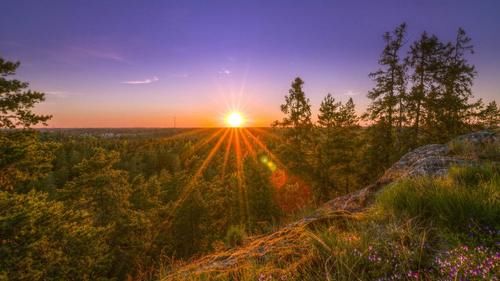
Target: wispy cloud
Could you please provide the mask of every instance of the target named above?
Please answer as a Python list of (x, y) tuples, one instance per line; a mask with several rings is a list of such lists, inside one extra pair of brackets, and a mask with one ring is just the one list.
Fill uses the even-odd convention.
[(58, 98), (63, 98), (67, 97), (67, 93), (63, 91), (44, 91), (44, 93), (48, 96), (50, 96)]
[(102, 50), (85, 48), (77, 47), (72, 47), (73, 51), (79, 52), (88, 56), (94, 57), (96, 58), (110, 60), (120, 62), (124, 62), (125, 60), (122, 56), (115, 52)]
[(360, 94), (356, 92), (354, 92), (351, 90), (350, 90), (345, 93), (344, 94), (344, 95), (349, 96), (356, 96)]
[(219, 71), (219, 74), (226, 75), (230, 75), (232, 72), (228, 69), (221, 69), (223, 70)]
[(149, 84), (154, 82), (159, 81), (159, 78), (155, 76), (154, 77), (142, 80), (138, 80), (124, 81), (121, 83), (126, 84), (134, 85), (143, 84)]

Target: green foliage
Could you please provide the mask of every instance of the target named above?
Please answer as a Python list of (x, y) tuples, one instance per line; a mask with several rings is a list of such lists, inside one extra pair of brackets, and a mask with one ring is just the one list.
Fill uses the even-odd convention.
[(119, 154), (115, 152), (109, 152), (102, 149), (96, 149), (96, 151), (90, 159), (85, 159), (74, 168), (76, 176), (74, 179), (66, 183), (62, 195), (65, 201), (71, 204), (74, 208), (87, 210), (93, 214), (96, 220), (96, 225), (108, 225), (118, 218), (124, 215), (129, 207), (128, 197), (130, 194), (130, 187), (127, 180), (128, 176), (126, 172), (114, 169), (113, 166), (119, 161)]
[(243, 242), (246, 237), (246, 232), (244, 227), (240, 225), (232, 225), (234, 226), (230, 226), (227, 232), (225, 239), (226, 243), (228, 247), (233, 247), (240, 246), (244, 243)]
[(337, 194), (348, 193), (352, 188), (357, 186), (355, 166), (360, 155), (355, 151), (358, 144), (358, 118), (356, 114), (354, 102), (351, 97), (345, 104), (335, 101), (331, 95), (327, 95), (321, 104), (320, 111), (318, 118), (318, 124), (319, 128), (317, 141), (318, 145), (314, 157), (313, 164), (317, 179), (316, 197), (320, 203), (334, 196), (331, 194)]
[(17, 131), (8, 131), (3, 129), (12, 129), (17, 127), (28, 128), (39, 123), (43, 123), (50, 119), (50, 116), (37, 115), (31, 111), (37, 102), (38, 103), (44, 100), (44, 95), (43, 93), (26, 90), (29, 84), (15, 79), (9, 80), (6, 77), (14, 75), (20, 63), (7, 61), (0, 57), (0, 190), (12, 190), (21, 185), (25, 185), (43, 178), (50, 169), (50, 163), (52, 159), (52, 151), (54, 148), (54, 144), (48, 143), (41, 143), (38, 141), (37, 134), (29, 130)]
[(39, 142), (38, 133), (31, 131), (0, 131), (0, 190), (6, 190), (10, 191), (22, 189), (25, 190), (32, 184), (44, 178), (50, 171), (52, 167), (51, 163), (54, 158), (53, 152), (57, 146), (54, 142)]
[(93, 226), (91, 217), (86, 212), (67, 208), (61, 203), (48, 200), (47, 195), (33, 191), (27, 194), (14, 194), (0, 191), (0, 235), (1, 239), (0, 254), (0, 276), (5, 276), (9, 280), (105, 280), (106, 269), (109, 264), (108, 246), (105, 242), (106, 229)]
[(0, 57), (0, 128), (12, 128), (21, 127), (26, 128), (39, 123), (44, 123), (51, 118), (51, 116), (39, 115), (32, 112), (32, 109), (36, 103), (44, 101), (44, 93), (28, 90), (27, 89), (29, 84), (15, 79), (9, 80), (5, 78), (14, 74), (21, 63), (7, 61)]
[(487, 104), (487, 105), (480, 113), (480, 119), (482, 124), (485, 128), (493, 130), (494, 129), (498, 128), (500, 124), (500, 109), (498, 108), (495, 100), (494, 100)]
[(280, 121), (275, 121), (273, 124), (274, 127), (278, 127), (285, 128), (283, 132), (286, 142), (282, 144), (280, 150), (282, 159), (290, 163), (290, 167), (294, 172), (298, 173), (310, 171), (310, 167), (308, 166), (306, 161), (301, 161), (307, 153), (311, 140), (313, 125), (311, 119), (311, 107), (309, 98), (307, 98), (303, 90), (304, 81), (299, 76), (292, 82), (289, 94), (285, 96), (285, 103), (281, 105), (281, 110), (286, 116)]
[(279, 221), (279, 210), (275, 200), (275, 190), (270, 180), (271, 172), (263, 165), (254, 159), (247, 158), (244, 164), (245, 184), (247, 192), (248, 202), (248, 223), (249, 229), (262, 231), (263, 230), (269, 229), (274, 222)]
[(389, 187), (378, 197), (377, 206), (385, 212), (393, 213), (402, 216), (415, 217), (424, 221), (431, 221), (451, 230), (464, 231), (471, 220), (480, 224), (500, 228), (500, 179), (497, 166), (491, 165), (485, 165), (478, 167), (455, 168), (446, 179), (433, 179), (423, 178), (399, 182)]
[(293, 127), (295, 132), (300, 129), (306, 129), (312, 127), (311, 116), (311, 111), (310, 100), (306, 97), (304, 92), (302, 88), (304, 83), (304, 81), (298, 76), (293, 82), (289, 91), (289, 95), (285, 96), (285, 103), (281, 105), (281, 111), (287, 115), (281, 122), (276, 122), (276, 124), (282, 127)]

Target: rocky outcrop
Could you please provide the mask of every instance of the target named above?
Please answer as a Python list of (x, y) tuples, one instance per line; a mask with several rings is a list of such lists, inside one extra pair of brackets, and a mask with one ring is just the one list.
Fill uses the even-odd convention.
[(399, 161), (392, 165), (378, 181), (360, 190), (344, 196), (338, 197), (326, 203), (310, 215), (284, 227), (278, 231), (268, 235), (253, 238), (249, 243), (242, 247), (203, 257), (178, 270), (165, 280), (180, 280), (187, 274), (225, 271), (249, 262), (265, 262), (271, 256), (277, 259), (295, 260), (295, 266), (299, 264), (302, 256), (307, 254), (310, 250), (311, 236), (305, 235), (307, 227), (311, 224), (344, 216), (355, 216), (366, 208), (373, 200), (375, 194), (385, 186), (400, 179), (421, 176), (440, 176), (445, 175), (450, 167), (456, 165), (473, 165), (478, 159), (463, 156), (452, 151), (457, 142), (474, 146), (482, 146), (488, 144), (498, 145), (499, 139), (495, 133), (482, 131), (461, 136), (446, 144), (431, 144), (420, 147), (404, 155)]

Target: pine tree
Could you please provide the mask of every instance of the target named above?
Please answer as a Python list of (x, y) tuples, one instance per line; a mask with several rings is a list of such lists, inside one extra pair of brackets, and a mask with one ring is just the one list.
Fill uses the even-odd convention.
[(386, 32), (383, 37), (386, 44), (379, 60), (379, 64), (382, 68), (370, 74), (370, 78), (376, 83), (375, 87), (368, 93), (368, 97), (373, 101), (368, 108), (366, 116), (370, 120), (376, 123), (384, 122), (385, 126), (378, 127), (386, 129), (380, 136), (384, 138), (385, 147), (375, 153), (381, 153), (382, 165), (387, 166), (397, 157), (403, 149), (402, 131), (406, 120), (406, 110), (405, 105), (407, 101), (406, 90), (406, 77), (405, 73), (406, 69), (405, 65), (400, 58), (399, 54), (404, 44), (404, 37), (406, 33), (406, 24), (402, 23), (392, 33)]
[(331, 94), (327, 94), (327, 95), (323, 100), (320, 105), (318, 117), (318, 126), (322, 128), (330, 129), (334, 127), (337, 114), (338, 114), (337, 109), (340, 107), (341, 103), (339, 102), (335, 102), (335, 100), (332, 96)]
[(418, 41), (414, 42), (410, 47), (409, 55), (406, 60), (408, 65), (414, 70), (410, 77), (412, 85), (408, 98), (408, 115), (412, 123), (413, 133), (410, 139), (410, 147), (414, 147), (422, 142), (422, 128), (426, 121), (428, 123), (434, 119), (434, 111), (426, 111), (433, 106), (432, 103), (437, 95), (439, 90), (436, 84), (437, 73), (441, 66), (441, 57), (445, 47), (435, 35), (429, 36), (425, 31)]
[(355, 132), (357, 128), (358, 118), (356, 114), (354, 102), (351, 97), (345, 104), (335, 101), (333, 97), (329, 94), (325, 98), (321, 104), (320, 111), (318, 115), (318, 124), (320, 132), (319, 148), (317, 152), (316, 169), (316, 173), (319, 181), (316, 193), (317, 200), (320, 202), (331, 197), (330, 193), (334, 190), (338, 193), (342, 191), (347, 193), (351, 189), (354, 170), (354, 165), (357, 157), (355, 155), (356, 136)]
[(435, 106), (428, 109), (434, 113), (430, 116), (435, 116), (437, 120), (432, 120), (433, 133), (431, 136), (431, 141), (443, 142), (459, 134), (464, 133), (467, 129), (467, 120), (473, 109), (477, 107), (479, 103), (470, 103), (470, 98), (472, 98), (472, 86), (473, 80), (476, 75), (475, 67), (469, 64), (465, 56), (468, 53), (473, 54), (473, 47), (471, 44), (471, 40), (466, 34), (464, 30), (460, 28), (457, 33), (455, 42), (446, 44), (442, 49), (439, 63), (440, 68), (436, 70), (437, 81), (439, 84), (438, 92), (434, 101), (428, 104)]
[(49, 120), (52, 116), (44, 115), (38, 115), (32, 112), (32, 109), (36, 103), (44, 101), (44, 93), (33, 91), (27, 89), (29, 84), (15, 79), (9, 80), (6, 79), (7, 76), (15, 75), (16, 71), (20, 64), (19, 62), (13, 62), (7, 61), (0, 57), (0, 128), (14, 128), (18, 127), (27, 128), (40, 123), (44, 123)]
[(286, 145), (283, 149), (283, 154), (285, 158), (287, 158), (290, 167), (297, 171), (303, 171), (308, 169), (304, 160), (307, 156), (309, 152), (307, 147), (310, 142), (312, 129), (311, 110), (310, 100), (305, 95), (303, 88), (304, 81), (298, 77), (293, 81), (289, 94), (285, 96), (285, 103), (281, 105), (281, 110), (286, 116), (280, 121), (275, 121), (273, 125), (274, 126), (286, 128), (284, 133), (287, 141)]
[(480, 113), (480, 122), (483, 127), (487, 129), (496, 129), (499, 127), (500, 123), (500, 110), (497, 106), (496, 101), (491, 101)]
[[(51, 168), (51, 162), (53, 158), (53, 151), (56, 147), (55, 143), (45, 142), (40, 142), (38, 138), (38, 133), (32, 130), (27, 130), (30, 126), (45, 122), (51, 118), (50, 116), (38, 115), (32, 112), (33, 107), (38, 103), (44, 100), (44, 94), (39, 92), (27, 90), (29, 84), (15, 79), (9, 80), (6, 77), (14, 75), (20, 63), (7, 61), (0, 57), (0, 190), (20, 191), (21, 184), (25, 189), (29, 189), (28, 185), (46, 176)], [(3, 130), (6, 129), (13, 129), (17, 127), (23, 128), (26, 130)]]
[(319, 110), (317, 126), (319, 127), (318, 142), (314, 164), (313, 164), (316, 176), (318, 180), (317, 185), (315, 188), (315, 194), (317, 202), (322, 202), (330, 198), (330, 193), (334, 183), (331, 181), (330, 168), (333, 164), (333, 155), (335, 147), (334, 136), (338, 118), (341, 103), (335, 101), (331, 94), (327, 94), (321, 103)]
[(355, 185), (357, 157), (356, 153), (357, 141), (358, 119), (355, 110), (355, 106), (352, 98), (350, 98), (345, 104), (341, 105), (335, 122), (337, 130), (334, 139), (335, 151), (334, 149), (333, 160), (334, 164), (331, 169), (333, 173), (337, 188), (343, 190), (344, 193), (348, 194), (354, 185)]

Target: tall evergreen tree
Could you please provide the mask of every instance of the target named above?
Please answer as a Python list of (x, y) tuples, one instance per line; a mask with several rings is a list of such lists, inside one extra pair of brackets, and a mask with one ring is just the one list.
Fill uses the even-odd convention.
[(286, 147), (284, 147), (283, 154), (289, 161), (289, 165), (297, 171), (302, 171), (306, 168), (304, 158), (306, 158), (308, 153), (307, 145), (309, 144), (312, 130), (311, 111), (310, 101), (306, 96), (303, 90), (303, 86), (304, 82), (301, 78), (297, 77), (293, 82), (289, 91), (289, 95), (285, 95), (285, 103), (281, 105), (281, 110), (286, 116), (280, 121), (275, 121), (273, 126), (276, 126), (286, 128), (284, 133), (287, 141)]
[(347, 102), (339, 107), (338, 114), (336, 118), (336, 131), (334, 139), (335, 150), (333, 156), (333, 167), (331, 168), (336, 184), (338, 190), (343, 190), (343, 193), (349, 193), (355, 184), (356, 173), (357, 155), (356, 151), (357, 143), (358, 117), (355, 111), (355, 106), (351, 97)]
[(336, 101), (329, 93), (321, 103), (320, 110), (318, 117), (318, 124), (320, 132), (319, 137), (319, 143), (316, 155), (315, 168), (317, 176), (319, 180), (317, 184), (316, 193), (317, 200), (320, 202), (330, 198), (333, 191), (337, 193), (344, 192), (348, 192), (352, 184), (352, 180), (353, 168), (356, 160), (355, 151), (356, 140), (355, 131), (357, 127), (358, 119), (355, 110), (354, 102), (351, 97), (345, 104)]
[(367, 117), (372, 121), (377, 123), (384, 122), (386, 126), (379, 126), (386, 130), (380, 136), (384, 137), (386, 146), (376, 152), (381, 154), (382, 164), (387, 165), (392, 162), (393, 158), (398, 157), (403, 141), (401, 140), (403, 127), (405, 120), (405, 104), (407, 99), (405, 89), (406, 83), (405, 70), (405, 66), (400, 57), (400, 53), (401, 49), (404, 45), (404, 38), (406, 31), (406, 24), (402, 23), (392, 33), (386, 32), (383, 37), (386, 44), (383, 50), (379, 60), (380, 69), (370, 74), (370, 78), (376, 83), (375, 87), (368, 93), (368, 97), (373, 101), (368, 108), (368, 112)]
[(0, 190), (13, 190), (20, 185), (26, 186), (28, 184), (44, 177), (50, 170), (53, 157), (54, 144), (47, 142), (42, 143), (38, 139), (38, 134), (31, 130), (14, 131), (5, 129), (12, 129), (19, 127), (27, 129), (31, 126), (44, 123), (51, 118), (50, 116), (38, 115), (32, 111), (34, 106), (38, 103), (44, 100), (44, 93), (28, 90), (28, 83), (20, 81), (16, 79), (6, 79), (10, 76), (15, 75), (17, 69), (21, 63), (7, 61), (0, 57)]
[(430, 125), (433, 129), (431, 133), (431, 141), (435, 141), (442, 142), (467, 130), (467, 120), (473, 109), (477, 107), (479, 103), (470, 103), (470, 98), (472, 98), (472, 86), (473, 80), (476, 75), (475, 67), (469, 64), (465, 56), (468, 53), (473, 54), (473, 47), (471, 43), (471, 39), (467, 36), (464, 30), (460, 28), (457, 33), (455, 42), (447, 44), (442, 48), (439, 69), (436, 69), (437, 82), (439, 83), (438, 91), (434, 101), (429, 102), (429, 106), (434, 106), (428, 109), (436, 119)]
[(32, 109), (36, 103), (44, 101), (44, 93), (28, 90), (29, 84), (15, 79), (9, 80), (5, 78), (9, 76), (15, 75), (16, 71), (20, 64), (19, 62), (13, 62), (7, 61), (0, 57), (0, 128), (10, 128), (21, 127), (26, 128), (39, 123), (43, 123), (50, 119), (52, 116), (42, 115), (38, 115), (32, 112)]
[(338, 118), (341, 103), (335, 101), (331, 94), (328, 94), (323, 100), (320, 105), (317, 124), (319, 128), (318, 141), (315, 160), (313, 164), (317, 180), (315, 191), (316, 201), (321, 202), (326, 200), (330, 197), (330, 193), (333, 186), (333, 183), (331, 179), (330, 168), (333, 164), (333, 155), (335, 147), (334, 136)]
[(320, 105), (318, 117), (318, 122), (317, 122), (319, 127), (329, 129), (333, 128), (335, 125), (336, 117), (338, 114), (337, 109), (340, 107), (341, 103), (339, 102), (335, 102), (335, 100), (332, 96), (331, 94), (327, 94), (327, 95), (323, 100)]
[(439, 89), (436, 83), (437, 73), (441, 66), (441, 61), (442, 53), (446, 48), (435, 35), (429, 36), (425, 31), (418, 41), (414, 42), (410, 47), (409, 55), (406, 60), (408, 65), (414, 70), (410, 77), (412, 84), (408, 99), (409, 103), (408, 109), (408, 115), (412, 123), (413, 133), (410, 139), (411, 143), (411, 147), (415, 147), (422, 141), (421, 131), (425, 121), (432, 120), (434, 112), (427, 111), (428, 108), (432, 107), (431, 103), (433, 102), (438, 94)]
[(480, 112), (480, 122), (482, 126), (483, 127), (487, 129), (495, 129), (499, 127), (500, 123), (500, 110), (497, 106), (496, 101), (491, 101), (491, 102), (487, 104), (485, 108)]

